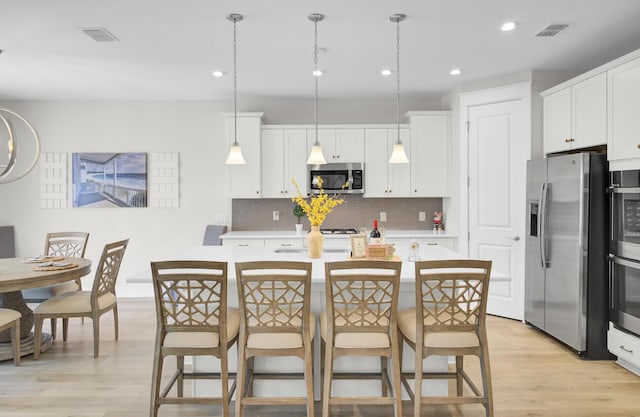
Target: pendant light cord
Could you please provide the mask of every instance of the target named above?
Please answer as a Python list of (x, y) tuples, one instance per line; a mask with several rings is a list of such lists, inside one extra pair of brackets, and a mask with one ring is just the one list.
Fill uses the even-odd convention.
[(234, 82), (233, 83), (233, 87), (234, 91), (233, 95), (234, 99), (234, 140), (233, 145), (236, 146), (238, 145), (237, 140), (237, 36), (236, 31), (237, 19), (233, 19), (233, 66), (234, 70), (233, 75)]
[(399, 117), (400, 95), (400, 20), (397, 20), (396, 40), (397, 45), (396, 64), (396, 78), (397, 86), (396, 105), (397, 127), (397, 143), (399, 144), (401, 143), (400, 138), (400, 121)]
[(318, 79), (319, 77), (316, 72), (318, 69), (318, 52), (317, 29), (318, 21), (317, 18), (314, 22), (314, 75), (313, 73), (314, 79), (315, 88), (314, 95), (314, 106), (315, 128), (315, 144), (319, 144), (318, 129)]

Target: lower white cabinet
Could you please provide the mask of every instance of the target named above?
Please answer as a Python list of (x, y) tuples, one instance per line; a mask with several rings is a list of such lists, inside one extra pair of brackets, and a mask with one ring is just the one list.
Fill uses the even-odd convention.
[(265, 246), (265, 239), (258, 239), (246, 238), (244, 239), (222, 239), (223, 243), (222, 246)]
[(610, 322), (609, 325), (607, 345), (609, 351), (618, 357), (618, 363), (622, 366), (639, 375), (640, 375), (640, 338), (634, 336), (618, 329)]
[(439, 245), (447, 248), (451, 250), (455, 250), (454, 247), (456, 238), (385, 238), (385, 243), (390, 244), (394, 244), (396, 248), (409, 248), (412, 241), (417, 241), (421, 247), (434, 246)]
[[(364, 184), (365, 192), (364, 197), (411, 197), (411, 169), (410, 164), (392, 164), (388, 163), (394, 145), (397, 141), (398, 130), (391, 128), (366, 128), (365, 133), (365, 180)], [(401, 141), (404, 145), (407, 156), (412, 159), (410, 139), (410, 129), (400, 128)]]

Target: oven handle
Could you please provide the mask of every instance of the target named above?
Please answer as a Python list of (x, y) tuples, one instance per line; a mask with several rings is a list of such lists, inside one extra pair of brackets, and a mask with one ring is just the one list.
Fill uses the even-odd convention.
[(613, 255), (609, 254), (609, 260), (614, 263), (620, 265), (640, 270), (640, 261), (636, 261), (630, 260)]
[(631, 188), (631, 187), (627, 188), (621, 187), (607, 187), (607, 192), (616, 194), (635, 193), (637, 194), (640, 193), (640, 187), (635, 187)]

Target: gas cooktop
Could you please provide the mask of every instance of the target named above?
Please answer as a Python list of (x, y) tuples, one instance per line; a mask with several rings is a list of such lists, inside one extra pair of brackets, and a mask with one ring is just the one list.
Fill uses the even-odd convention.
[(355, 229), (351, 228), (321, 228), (320, 231), (323, 234), (356, 234), (359, 232)]

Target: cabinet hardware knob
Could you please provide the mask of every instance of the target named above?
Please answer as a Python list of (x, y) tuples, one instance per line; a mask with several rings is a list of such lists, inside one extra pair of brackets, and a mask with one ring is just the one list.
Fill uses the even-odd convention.
[(571, 140), (567, 138), (566, 140), (565, 138), (565, 143), (569, 143), (570, 141)]
[(336, 158), (339, 159), (340, 157), (340, 155), (337, 155)]
[(417, 189), (414, 189), (414, 192), (417, 192)]
[(518, 236), (508, 236), (507, 238), (512, 240), (516, 241), (516, 242), (520, 240), (520, 237)]
[(256, 194), (259, 194), (260, 193), (259, 189), (257, 192), (256, 190)]

